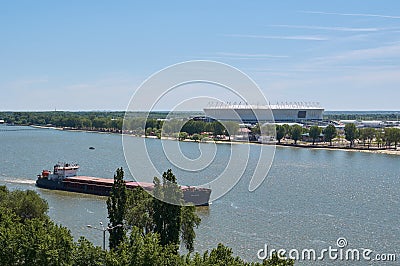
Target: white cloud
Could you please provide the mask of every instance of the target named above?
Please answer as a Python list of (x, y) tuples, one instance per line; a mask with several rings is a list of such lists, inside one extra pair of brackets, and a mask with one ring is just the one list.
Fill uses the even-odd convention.
[(350, 61), (355, 62), (358, 60), (383, 59), (387, 58), (392, 59), (400, 57), (400, 44), (393, 45), (389, 45), (381, 46), (373, 48), (360, 49), (343, 52), (332, 56), (318, 57), (311, 61), (318, 63), (335, 63), (346, 62)]
[(284, 36), (264, 35), (257, 35), (237, 34), (228, 34), (224, 36), (230, 37), (245, 38), (268, 39), (272, 39), (289, 40), (297, 40), (316, 41), (327, 41), (328, 39), (327, 37), (321, 36), (306, 36), (300, 35), (288, 36)]
[(343, 13), (331, 12), (313, 11), (300, 11), (303, 13), (315, 14), (330, 15), (349, 16), (369, 17), (387, 18), (394, 19), (400, 19), (400, 16), (385, 15), (379, 14), (373, 14), (355, 13)]
[(258, 54), (240, 53), (235, 53), (221, 52), (217, 52), (219, 53), (215, 53), (219, 56), (235, 57), (251, 59), (264, 58), (287, 58), (290, 56), (282, 55), (263, 54)]
[(349, 32), (374, 32), (382, 30), (384, 30), (384, 28), (363, 28), (343, 27), (336, 27), (316, 26), (296, 25), (291, 25), (279, 24), (277, 25), (270, 25), (270, 27), (293, 28), (291, 29), (301, 29), (320, 30), (340, 31)]

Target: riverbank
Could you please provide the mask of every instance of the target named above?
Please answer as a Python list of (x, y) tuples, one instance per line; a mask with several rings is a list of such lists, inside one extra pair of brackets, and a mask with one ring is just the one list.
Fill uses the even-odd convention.
[[(284, 147), (299, 148), (316, 149), (335, 150), (339, 150), (353, 152), (363, 152), (381, 154), (400, 155), (399, 147), (395, 151), (394, 149), (378, 148), (373, 147), (368, 149), (364, 147), (353, 147), (351, 148), (347, 146), (323, 145), (314, 144), (308, 143), (301, 143), (295, 144), (293, 143), (284, 142), (280, 143), (275, 143), (276, 146)], [(121, 131), (105, 130), (92, 130), (82, 129), (66, 128), (49, 126), (31, 125), (31, 127), (43, 129), (51, 129), (67, 131), (76, 132), (101, 133), (99, 134), (115, 134), (122, 135), (123, 133)], [(217, 140), (197, 141), (190, 139), (181, 140), (181, 141), (190, 142), (212, 143), (221, 144), (243, 144), (266, 145), (274, 145), (272, 144), (264, 144), (257, 142), (249, 142), (230, 140)], [(146, 138), (152, 138), (156, 139), (156, 136), (151, 136), (128, 134), (124, 134), (124, 135), (128, 136)], [(177, 138), (171, 137), (161, 137), (165, 140), (179, 141)]]
[(392, 149), (378, 148), (373, 148), (355, 147), (349, 148), (351, 147), (341, 146), (317, 145), (307, 144), (276, 143), (276, 145), (282, 147), (301, 148), (314, 149), (335, 150), (339, 150), (353, 152), (365, 152), (370, 153), (385, 154), (396, 155), (400, 155), (400, 151), (398, 147), (396, 150)]

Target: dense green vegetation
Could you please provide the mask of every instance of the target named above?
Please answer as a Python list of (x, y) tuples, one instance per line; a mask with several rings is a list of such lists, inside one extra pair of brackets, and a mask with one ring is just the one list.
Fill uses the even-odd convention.
[(309, 131), (309, 135), (312, 139), (312, 144), (314, 145), (316, 140), (320, 135), (322, 131), (321, 128), (315, 125), (315, 126), (310, 127)]
[[(210, 140), (226, 140), (225, 135), (229, 141), (233, 135), (239, 131), (239, 124), (235, 122), (229, 122), (221, 123), (217, 121), (211, 122), (206, 122), (202, 120), (187, 119), (196, 113), (176, 112), (171, 114), (167, 112), (151, 112), (147, 119), (143, 116), (147, 113), (136, 112), (128, 113), (124, 121), (125, 112), (1, 112), (0, 116), (6, 123), (18, 125), (49, 125), (71, 129), (79, 129), (112, 132), (123, 132), (140, 136), (169, 137), (181, 140), (190, 139), (195, 141)], [(313, 143), (323, 141), (334, 147), (338, 145), (338, 140), (348, 139), (350, 147), (359, 147), (361, 142), (363, 147), (397, 148), (399, 141), (399, 128), (385, 128), (381, 129), (359, 128), (352, 124), (347, 124), (344, 131), (336, 129), (332, 124), (323, 130), (312, 124), (310, 128), (295, 126), (290, 126), (286, 124), (276, 126), (276, 138), (280, 144), (282, 139), (292, 140), (296, 145), (298, 141), (304, 140), (304, 133), (309, 135), (305, 140)], [(326, 117), (331, 120), (349, 119), (368, 120), (374, 119), (387, 120), (397, 120), (399, 114), (395, 112), (359, 113), (337, 112), (331, 113), (327, 112)], [(251, 131), (249, 135), (249, 141), (257, 141), (257, 134), (260, 134), (260, 125), (247, 128)], [(319, 135), (323, 133), (323, 138)]]
[(344, 111), (342, 112), (338, 111), (332, 112), (326, 111), (323, 116), (323, 119), (329, 121), (336, 120), (369, 120), (392, 121), (397, 121), (400, 117), (400, 111), (375, 111), (377, 112), (372, 111), (366, 112), (348, 111)]
[[(207, 122), (200, 120), (187, 119), (189, 116), (197, 113), (176, 112), (171, 114), (166, 112), (151, 112), (146, 119), (146, 113), (128, 113), (126, 117), (124, 112), (59, 112), (0, 112), (0, 119), (4, 119), (7, 124), (16, 125), (31, 125), (50, 126), (71, 129), (100, 131), (121, 133), (123, 129), (127, 133), (137, 135), (156, 136), (161, 139), (161, 136), (178, 138), (182, 140), (189, 138), (200, 141), (205, 138), (217, 138), (217, 136), (225, 135), (229, 137), (237, 131), (239, 127), (238, 123), (232, 122), (227, 122), (225, 126), (218, 122)], [(168, 117), (168, 120), (164, 120)]]
[(114, 183), (110, 192), (110, 195), (107, 200), (108, 217), (110, 221), (109, 225), (114, 229), (109, 230), (110, 235), (109, 240), (109, 245), (110, 249), (114, 250), (124, 241), (125, 235), (125, 231), (123, 227), (124, 217), (126, 212), (127, 202), (127, 190), (124, 181), (124, 173), (122, 168), (118, 168), (114, 177)]
[(330, 144), (331, 145), (332, 145), (332, 141), (337, 135), (337, 130), (334, 125), (331, 124), (327, 126), (323, 131), (325, 141), (329, 142)]
[[(379, 129), (371, 128), (357, 128), (355, 124), (351, 123), (345, 125), (343, 132), (338, 130), (333, 125), (329, 125), (322, 130), (322, 129), (316, 126), (312, 126), (309, 128), (303, 128), (297, 125), (292, 126), (284, 125), (278, 125), (276, 129), (278, 142), (280, 143), (281, 139), (292, 140), (295, 145), (300, 138), (308, 133), (310, 140), (305, 136), (305, 141), (307, 142), (311, 140), (314, 145), (322, 132), (323, 136), (323, 141), (328, 142), (331, 146), (343, 146), (342, 141), (344, 139), (348, 141), (350, 147), (364, 147), (369, 148), (374, 147), (376, 148), (397, 149), (398, 145), (400, 142), (400, 129), (395, 127), (377, 128)], [(331, 144), (335, 138), (336, 140), (335, 145)]]
[[(123, 225), (122, 231), (110, 232), (110, 250), (102, 250), (83, 237), (74, 242), (70, 231), (65, 227), (57, 225), (47, 216), (48, 204), (35, 191), (10, 191), (4, 186), (0, 186), (0, 265), (80, 265), (84, 266), (117, 265), (185, 265), (189, 266), (212, 265), (293, 265), (294, 261), (280, 259), (275, 255), (271, 258), (260, 263), (250, 263), (234, 256), (231, 249), (221, 244), (215, 248), (202, 254), (196, 253), (180, 254), (178, 250), (179, 244), (179, 236), (189, 251), (193, 251), (193, 243), (195, 236), (193, 228), (199, 225), (200, 221), (195, 212), (195, 206), (170, 205), (156, 200), (141, 188), (131, 191), (126, 190), (122, 184), (123, 176), (123, 169), (118, 169), (114, 179), (113, 193), (108, 200), (110, 222), (109, 226), (122, 221)], [(164, 197), (172, 197), (179, 201), (181, 193), (176, 184), (176, 179), (170, 170), (164, 173), (162, 183), (156, 179), (156, 184), (158, 191)], [(111, 237), (113, 233), (119, 236)]]

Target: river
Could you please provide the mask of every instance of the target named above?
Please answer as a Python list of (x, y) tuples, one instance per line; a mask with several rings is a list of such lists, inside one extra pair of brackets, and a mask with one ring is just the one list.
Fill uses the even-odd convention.
[[(400, 254), (400, 178), (399, 156), (391, 155), (356, 152), (277, 147), (275, 157), (267, 178), (255, 192), (248, 192), (248, 186), (259, 151), (259, 145), (250, 145), (249, 163), (240, 181), (229, 193), (216, 200), (208, 207), (197, 208), (202, 221), (197, 231), (195, 247), (198, 252), (215, 247), (220, 241), (232, 248), (234, 253), (250, 261), (257, 261), (257, 252), (267, 244), (269, 248), (280, 249), (314, 249), (318, 251), (330, 246), (337, 247), (336, 242), (339, 237), (345, 237), (349, 248), (370, 249), (375, 253), (393, 253)], [(80, 175), (86, 175), (112, 178), (114, 171), (121, 166), (125, 169), (126, 179), (132, 179), (124, 157), (121, 136), (113, 134), (104, 134), (84, 132), (71, 132), (48, 129), (35, 129), (30, 127), (0, 126), (0, 185), (6, 184), (9, 189), (33, 189), (49, 202), (49, 215), (55, 222), (68, 227), (76, 238), (82, 235), (100, 246), (102, 242), (102, 233), (88, 228), (87, 224), (98, 225), (100, 221), (107, 222), (107, 211), (104, 197), (40, 189), (35, 187), (34, 182), (41, 170), (51, 168), (57, 161), (76, 162), (81, 166)], [(170, 164), (160, 149), (160, 140), (147, 138), (146, 143), (153, 162), (160, 171), (172, 168), (178, 179), (183, 176), (185, 181), (195, 183), (202, 178), (209, 178), (223, 170), (232, 152), (241, 152), (247, 144), (239, 145), (218, 144), (213, 164), (203, 171), (188, 173), (178, 169)], [(190, 158), (196, 158), (200, 153), (199, 145), (210, 145), (190, 142), (184, 142), (179, 144), (183, 154)], [(146, 155), (137, 153), (137, 160), (142, 160)], [(298, 265), (306, 265), (310, 262), (299, 261)], [(144, 140), (132, 137), (134, 143)], [(89, 150), (90, 145), (96, 150)]]

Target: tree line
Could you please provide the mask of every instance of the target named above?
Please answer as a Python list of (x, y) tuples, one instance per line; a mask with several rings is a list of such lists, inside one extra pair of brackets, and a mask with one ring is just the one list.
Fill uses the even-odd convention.
[(392, 148), (396, 149), (400, 141), (400, 128), (388, 127), (382, 129), (368, 128), (357, 128), (353, 122), (345, 125), (343, 132), (338, 131), (335, 126), (331, 124), (324, 128), (319, 127), (315, 125), (308, 128), (301, 127), (300, 125), (296, 125), (290, 126), (286, 124), (276, 126), (276, 138), (279, 144), (283, 138), (285, 138), (293, 140), (295, 145), (301, 139), (304, 134), (308, 134), (309, 137), (314, 145), (317, 140), (321, 139), (325, 142), (329, 142), (330, 146), (332, 146), (332, 141), (336, 138), (343, 138), (348, 141), (350, 147), (354, 147), (357, 143), (369, 148), (373, 145), (379, 148)]
[(368, 145), (368, 149), (374, 140), (378, 148), (380, 147), (391, 148), (394, 146), (394, 149), (397, 149), (398, 144), (400, 141), (400, 128), (388, 127), (383, 129), (365, 128), (358, 128), (352, 123), (345, 125), (344, 131), (346, 140), (350, 142), (350, 147), (354, 147), (356, 140), (362, 142), (363, 146)]
[[(200, 224), (200, 219), (197, 215), (193, 205), (186, 206), (182, 204), (182, 193), (176, 182), (176, 178), (171, 170), (166, 171), (160, 180), (156, 177), (154, 181), (155, 187), (154, 191), (156, 198), (150, 195), (141, 188), (133, 190), (127, 190), (123, 181), (124, 174), (121, 167), (115, 174), (112, 191), (107, 201), (109, 224), (109, 246), (109, 250), (104, 250), (82, 237), (75, 241), (69, 229), (63, 226), (55, 224), (47, 214), (49, 204), (35, 192), (30, 190), (24, 191), (9, 191), (6, 186), (0, 186), (0, 265), (80, 265), (84, 266), (101, 265), (185, 265), (238, 265), (294, 265), (293, 260), (280, 259), (276, 254), (271, 258), (260, 263), (254, 262), (247, 262), (233, 254), (232, 250), (222, 244), (211, 250), (203, 253), (193, 253), (195, 236), (194, 228)], [(184, 245), (189, 252), (185, 255), (179, 252), (179, 244)]]
[[(67, 112), (60, 111), (56, 112), (0, 112), (0, 118), (5, 120), (6, 123), (12, 125), (35, 125), (60, 127), (64, 128), (84, 130), (105, 131), (115, 132), (119, 133), (123, 132), (137, 135), (156, 136), (160, 138), (163, 136), (175, 137), (181, 139), (192, 138), (193, 134), (195, 140), (200, 140), (209, 135), (214, 138), (219, 135), (225, 135), (230, 136), (229, 132), (236, 132), (239, 127), (238, 123), (232, 122), (227, 122), (225, 126), (218, 122), (206, 122), (201, 120), (187, 119), (189, 113), (183, 112), (172, 113), (164, 112), (153, 112), (144, 117), (144, 113), (134, 113), (116, 112)], [(168, 116), (173, 117), (165, 120)]]
[(8, 124), (15, 125), (51, 125), (57, 127), (65, 127), (79, 129), (108, 129), (121, 130), (124, 112), (59, 112), (4, 112), (0, 113), (0, 117)]
[(325, 112), (323, 116), (324, 120), (330, 121), (334, 120), (338, 121), (339, 120), (371, 120), (392, 121), (398, 121), (399, 117), (399, 112), (394, 111), (380, 112), (359, 112), (353, 111), (355, 112)]

